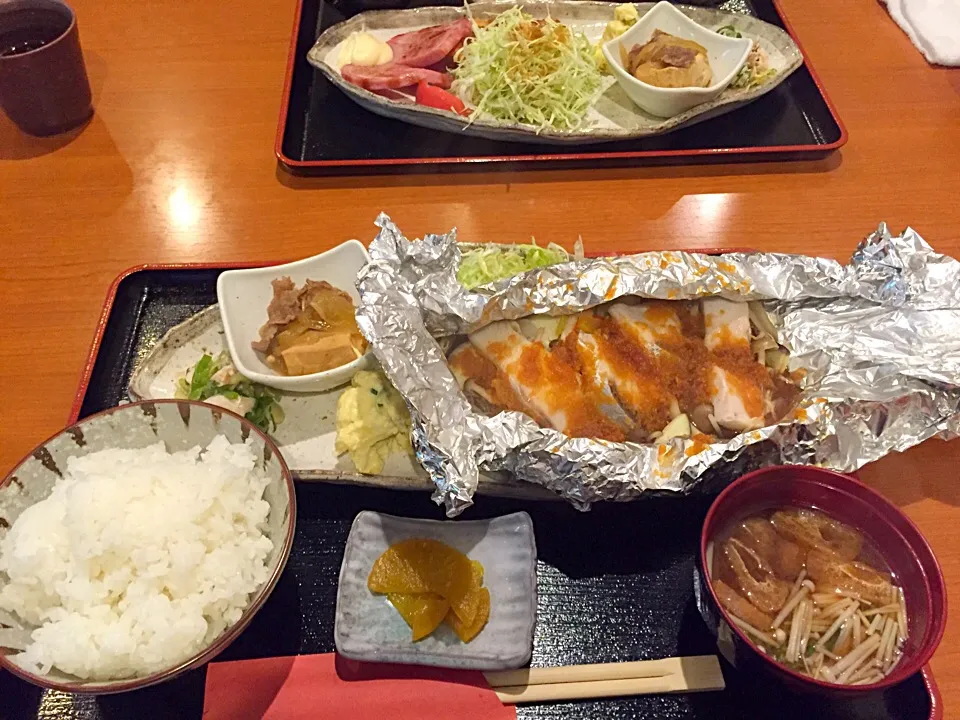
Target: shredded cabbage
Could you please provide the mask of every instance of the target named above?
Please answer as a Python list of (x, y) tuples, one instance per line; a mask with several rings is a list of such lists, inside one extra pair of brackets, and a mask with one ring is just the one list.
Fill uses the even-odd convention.
[(532, 269), (560, 263), (569, 259), (568, 253), (560, 246), (551, 244), (543, 249), (535, 244), (510, 246), (506, 248), (481, 248), (464, 252), (457, 275), (459, 282), (469, 289), (514, 276)]
[(601, 88), (602, 78), (595, 59), (592, 46), (586, 36), (552, 19), (537, 20), (515, 7), (500, 14), (485, 28), (475, 24), (473, 37), (467, 39), (455, 55), (453, 91), (476, 108), (473, 118), (484, 113), (498, 120), (534, 125), (539, 132), (545, 129), (571, 130), (579, 127)]

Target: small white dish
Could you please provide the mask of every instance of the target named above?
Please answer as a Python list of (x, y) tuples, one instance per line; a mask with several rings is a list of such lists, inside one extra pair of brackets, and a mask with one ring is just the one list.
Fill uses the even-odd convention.
[[(436, 521), (396, 517), (364, 510), (354, 520), (344, 553), (339, 580), (335, 625), (335, 642), (338, 653), (349, 659), (483, 670), (511, 669), (525, 665), (531, 657), (537, 603), (536, 580), (536, 546), (531, 518), (526, 512), (519, 512), (488, 520), (466, 521)], [(416, 642), (412, 641), (410, 628), (384, 595), (372, 593), (367, 586), (367, 579), (375, 561), (390, 546), (402, 540), (418, 537), (439, 540), (484, 564), (484, 585), (490, 591), (491, 605), (489, 622), (469, 644), (461, 642), (450, 627), (442, 623), (431, 635)]]
[[(751, 39), (726, 37), (704, 27), (695, 22), (669, 2), (663, 1), (658, 3), (644, 15), (624, 34), (605, 43), (602, 47), (603, 54), (620, 86), (641, 109), (659, 117), (672, 117), (703, 103), (716, 99), (734, 79), (746, 60), (752, 45)], [(706, 48), (714, 82), (706, 88), (663, 88), (654, 86), (636, 79), (623, 67), (619, 50), (620, 43), (628, 49), (648, 42), (657, 29), (675, 36), (694, 41)]]
[(370, 259), (365, 248), (358, 240), (350, 240), (324, 253), (288, 264), (259, 268), (225, 271), (219, 277), (217, 283), (217, 296), (228, 349), (234, 365), (241, 374), (253, 381), (273, 388), (294, 392), (322, 392), (348, 383), (358, 371), (368, 367), (370, 352), (354, 361), (327, 371), (299, 376), (285, 376), (276, 373), (250, 345), (259, 338), (259, 329), (267, 320), (267, 308), (273, 296), (272, 280), (287, 276), (299, 287), (308, 280), (325, 281), (349, 294), (355, 305), (359, 304), (359, 295), (355, 286), (356, 276)]

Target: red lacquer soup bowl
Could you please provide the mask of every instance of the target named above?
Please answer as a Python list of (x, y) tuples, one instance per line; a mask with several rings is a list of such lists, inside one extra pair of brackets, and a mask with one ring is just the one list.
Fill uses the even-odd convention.
[[(897, 507), (856, 479), (836, 472), (808, 466), (774, 466), (749, 473), (728, 486), (712, 504), (702, 528), (696, 575), (697, 605), (706, 623), (717, 636), (720, 652), (739, 670), (771, 675), (797, 689), (819, 693), (830, 693), (848, 696), (872, 692), (897, 684), (920, 670), (931, 658), (943, 635), (947, 615), (945, 585), (939, 565), (931, 549), (917, 528)], [(707, 569), (708, 544), (735, 523), (757, 513), (780, 507), (803, 507), (817, 509), (861, 531), (880, 553), (903, 590), (907, 611), (908, 636), (904, 644), (902, 657), (891, 673), (876, 683), (865, 685), (836, 685), (804, 676), (779, 663), (758, 648), (742, 630), (736, 626), (714, 592)]]

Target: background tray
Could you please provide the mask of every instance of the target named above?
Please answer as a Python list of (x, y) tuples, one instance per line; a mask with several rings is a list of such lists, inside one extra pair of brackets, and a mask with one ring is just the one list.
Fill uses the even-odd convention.
[[(382, 118), (358, 106), (306, 61), (306, 53), (323, 30), (363, 10), (414, 7), (424, 5), (461, 4), (460, 0), (298, 0), (275, 148), (279, 163), (296, 174), (343, 174), (415, 171), (426, 162), (435, 165), (431, 170), (488, 170), (494, 168), (633, 165), (812, 159), (825, 156), (845, 143), (848, 136), (808, 61), (776, 89), (746, 107), (686, 129), (653, 138), (580, 147), (563, 147), (485, 140), (416, 127), (399, 121)], [(797, 40), (774, 0), (730, 0), (722, 2), (688, 0), (687, 4), (710, 5), (752, 15), (784, 29)]]
[[(533, 519), (538, 550), (538, 615), (532, 665), (617, 661), (715, 653), (715, 645), (694, 605), (692, 575), (700, 528), (712, 498), (694, 496), (597, 505), (590, 513), (581, 513), (564, 503), (507, 500), (482, 496), (463, 516), (474, 520), (526, 509)], [(297, 533), (289, 563), (273, 595), (240, 638), (219, 658), (223, 660), (334, 651), (333, 629), (340, 562), (353, 517), (364, 509), (409, 516), (443, 519), (443, 511), (429, 500), (428, 494), (299, 482)], [(782, 687), (757, 685), (724, 665), (727, 689), (718, 693), (652, 696), (517, 707), (518, 717), (524, 720), (730, 719), (827, 720), (942, 719), (939, 693), (928, 669), (891, 690), (861, 700), (825, 702), (792, 693)], [(136, 269), (122, 275), (111, 289), (74, 410), (80, 417), (120, 402), (133, 364), (164, 331), (215, 300), (215, 281), (223, 267), (168, 266)], [(5, 673), (0, 673), (1, 716), (6, 720), (38, 719), (105, 720), (201, 719), (205, 668), (165, 684), (130, 694), (97, 698), (44, 692)]]

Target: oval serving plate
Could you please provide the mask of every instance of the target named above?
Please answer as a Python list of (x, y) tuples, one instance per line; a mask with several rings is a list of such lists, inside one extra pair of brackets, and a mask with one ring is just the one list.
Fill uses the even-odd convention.
[[(277, 391), (286, 417), (271, 435), (297, 481), (321, 482), (400, 490), (427, 491), (435, 488), (428, 475), (410, 454), (394, 453), (389, 456), (380, 475), (365, 475), (358, 472), (348, 455), (338, 455), (335, 448), (337, 402), (345, 386), (324, 392), (300, 393)], [(127, 392), (133, 401), (173, 398), (177, 380), (205, 353), (215, 355), (227, 349), (218, 305), (212, 305), (168, 330), (139, 361), (129, 381)], [(481, 473), (477, 492), (487, 495), (526, 499), (559, 499), (556, 495), (542, 487), (514, 479), (505, 473)]]
[[(706, 8), (680, 5), (680, 9), (697, 23), (714, 30), (732, 24), (746, 37), (755, 41), (768, 55), (771, 68), (777, 70), (777, 75), (759, 87), (748, 90), (728, 88), (717, 98), (670, 118), (659, 118), (646, 113), (633, 103), (611, 75), (604, 75), (604, 90), (588, 113), (581, 128), (573, 131), (543, 130), (517, 123), (502, 123), (490, 118), (477, 118), (471, 123), (456, 114), (416, 105), (411, 94), (393, 90), (390, 98), (365, 90), (343, 79), (336, 65), (341, 43), (354, 31), (365, 30), (384, 41), (401, 33), (454, 21), (465, 15), (462, 7), (431, 7), (363, 12), (324, 31), (308, 53), (308, 60), (360, 106), (379, 115), (428, 128), (492, 139), (550, 144), (584, 144), (634, 139), (666, 133), (730, 112), (773, 90), (803, 63), (802, 54), (790, 36), (781, 29), (752, 17)], [(590, 0), (535, 0), (519, 2), (497, 0), (470, 3), (471, 13), (475, 18), (490, 18), (516, 5), (536, 18), (551, 17), (580, 31), (594, 44), (598, 41), (607, 23), (612, 20), (615, 3)], [(636, 3), (641, 18), (655, 3)]]

